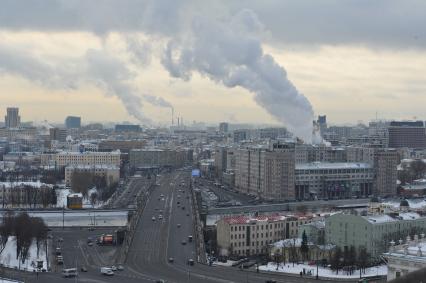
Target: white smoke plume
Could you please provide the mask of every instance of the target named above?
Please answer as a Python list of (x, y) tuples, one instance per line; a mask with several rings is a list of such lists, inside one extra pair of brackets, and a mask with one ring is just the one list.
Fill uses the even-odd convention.
[(145, 100), (146, 101), (152, 105), (160, 107), (169, 108), (173, 108), (173, 105), (169, 102), (164, 99), (164, 98), (151, 95), (145, 95), (147, 94), (143, 95), (143, 96)]
[(264, 53), (257, 33), (262, 30), (262, 26), (253, 12), (249, 10), (243, 10), (231, 18), (229, 22), (220, 22), (201, 17), (194, 18), (191, 27), (191, 32), (183, 38), (171, 39), (166, 46), (162, 60), (162, 64), (169, 72), (171, 76), (187, 80), (191, 78), (192, 72), (196, 71), (214, 81), (231, 88), (239, 86), (255, 94), (255, 101), (276, 119), (285, 125), (298, 136), (303, 138), (307, 141), (310, 140), (312, 128), (313, 110), (309, 101), (295, 87), (288, 79), (285, 69), (277, 64), (272, 56)]
[(18, 50), (11, 48), (4, 44), (0, 44), (0, 74), (10, 74), (15, 75), (49, 88), (54, 89), (74, 90), (86, 83), (94, 84), (101, 88), (107, 96), (115, 96), (120, 99), (128, 113), (142, 123), (150, 123), (150, 120), (145, 117), (142, 113), (142, 102), (137, 90), (131, 82), (134, 76), (123, 62), (102, 50), (89, 49), (83, 57), (63, 59), (50, 63), (49, 58), (45, 58), (32, 54), (30, 50)]

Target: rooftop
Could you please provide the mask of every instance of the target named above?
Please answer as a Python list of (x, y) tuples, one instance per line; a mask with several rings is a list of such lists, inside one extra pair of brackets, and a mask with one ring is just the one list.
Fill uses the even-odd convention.
[(371, 169), (372, 167), (373, 166), (367, 163), (360, 163), (338, 162), (333, 163), (329, 162), (311, 162), (313, 163), (308, 163), (296, 164), (296, 170), (300, 170), (321, 169)]

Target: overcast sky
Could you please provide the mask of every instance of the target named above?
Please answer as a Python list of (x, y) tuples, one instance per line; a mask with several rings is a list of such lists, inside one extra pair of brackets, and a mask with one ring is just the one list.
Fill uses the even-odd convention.
[(0, 78), (1, 114), (7, 106), (20, 106), (22, 120), (36, 120), (63, 121), (66, 115), (80, 115), (84, 121), (129, 121), (145, 123), (169, 123), (171, 108), (186, 121), (280, 123), (295, 129), (303, 128), (316, 114), (327, 114), (330, 123), (344, 123), (371, 120), (378, 114), (379, 118), (411, 119), (415, 117), (425, 120), (424, 106), (426, 102), (426, 1), (359, 0), (309, 1), (262, 0), (186, 1), (88, 0), (2, 0), (0, 4)]

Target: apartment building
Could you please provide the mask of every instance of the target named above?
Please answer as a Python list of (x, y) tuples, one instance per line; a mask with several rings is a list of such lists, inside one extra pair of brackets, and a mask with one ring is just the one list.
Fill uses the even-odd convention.
[(252, 217), (248, 216), (235, 216), (223, 218), (217, 222), (217, 242), (220, 255), (232, 255), (245, 256), (263, 254), (267, 254), (269, 245), (283, 239), (297, 237), (298, 233), (298, 227), (312, 221), (307, 217), (303, 217), (276, 215), (265, 216)]
[(376, 176), (375, 177), (375, 185), (374, 194), (378, 196), (391, 196), (396, 195), (397, 191), (397, 175), (398, 155), (397, 151), (392, 149), (383, 149), (375, 151), (374, 160), (374, 164)]
[(294, 181), (295, 155), (294, 144), (288, 143), (273, 143), (267, 148), (263, 146), (250, 147), (243, 149), (236, 150), (235, 185), (236, 189), (242, 193), (255, 196), (259, 198), (278, 200), (294, 199)]
[(152, 148), (150, 149), (136, 149), (130, 150), (129, 158), (130, 164), (133, 168), (142, 167), (167, 167), (178, 168), (186, 166), (192, 164), (193, 158), (193, 149), (164, 149)]

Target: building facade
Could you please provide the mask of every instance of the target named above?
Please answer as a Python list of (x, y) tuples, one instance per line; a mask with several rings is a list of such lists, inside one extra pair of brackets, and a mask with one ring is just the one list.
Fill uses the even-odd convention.
[(418, 149), (426, 148), (426, 135), (424, 123), (421, 121), (392, 121), (389, 126), (388, 130), (389, 134), (389, 147), (394, 148), (400, 148), (404, 147), (411, 148), (420, 148)]
[(354, 246), (357, 251), (361, 248), (365, 248), (368, 254), (371, 256), (370, 261), (376, 261), (382, 254), (388, 250), (391, 241), (397, 239), (405, 239), (408, 234), (415, 233), (422, 233), (426, 231), (426, 217), (423, 217), (416, 213), (412, 212), (400, 212), (402, 213), (365, 215), (360, 215), (339, 213), (332, 215), (325, 219), (325, 231), (326, 243), (338, 246), (343, 250)]
[(241, 216), (226, 217), (221, 219), (217, 222), (217, 242), (219, 251), (219, 255), (231, 255), (246, 256), (263, 254), (267, 254), (270, 245), (280, 240), (292, 237), (297, 237), (298, 233), (298, 227), (304, 224), (309, 223), (310, 219), (305, 217), (300, 217), (276, 215), (274, 216), (259, 216), (255, 217)]
[(120, 151), (104, 152), (91, 152), (88, 151), (84, 152), (70, 152), (48, 153), (43, 153), (40, 158), (42, 166), (55, 166), (59, 168), (69, 166), (74, 166), (85, 165), (89, 166), (102, 165), (110, 165), (118, 167), (121, 165), (120, 156)]
[(15, 107), (8, 107), (7, 109), (7, 113), (5, 117), (5, 127), (8, 128), (18, 128), (20, 125), (20, 119), (19, 112), (19, 108)]
[(350, 198), (354, 196), (365, 197), (373, 194), (375, 172), (373, 166), (367, 163), (341, 163), (319, 162), (311, 162), (313, 163), (297, 164), (295, 170), (295, 199), (323, 199)]
[(294, 189), (295, 179), (294, 175), (295, 169), (295, 151), (294, 144), (288, 143), (274, 143), (268, 148), (259, 146), (236, 150), (235, 183), (235, 187), (239, 192), (264, 199), (279, 200), (290, 200), (295, 198), (295, 193)]

